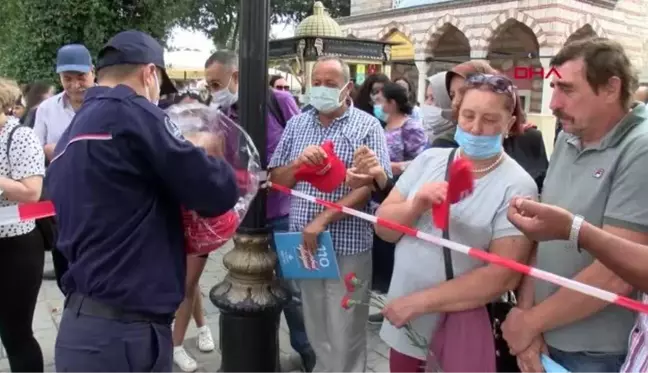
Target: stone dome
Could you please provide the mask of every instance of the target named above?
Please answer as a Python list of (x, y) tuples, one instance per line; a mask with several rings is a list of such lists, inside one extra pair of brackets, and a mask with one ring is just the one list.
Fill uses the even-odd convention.
[(295, 29), (295, 37), (317, 37), (315, 36), (324, 37), (343, 37), (343, 33), (341, 27), (328, 15), (322, 2), (316, 1), (313, 7), (313, 14), (302, 21)]

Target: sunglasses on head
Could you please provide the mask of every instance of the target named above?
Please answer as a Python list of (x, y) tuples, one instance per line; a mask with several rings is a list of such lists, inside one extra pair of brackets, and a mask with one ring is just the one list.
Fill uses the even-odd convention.
[(282, 85), (278, 85), (278, 86), (273, 87), (278, 90), (288, 91), (290, 90), (290, 86), (286, 85), (280, 86)]
[(466, 78), (465, 85), (469, 87), (479, 87), (486, 86), (496, 93), (506, 94), (513, 100), (514, 106), (512, 110), (515, 113), (516, 99), (515, 86), (511, 80), (504, 76), (478, 73), (470, 75)]
[(469, 75), (466, 79), (465, 83), (467, 86), (474, 87), (486, 85), (494, 91), (498, 93), (503, 93), (511, 95), (513, 98), (514, 92), (514, 86), (511, 80), (503, 76), (498, 75), (482, 74), (481, 73)]

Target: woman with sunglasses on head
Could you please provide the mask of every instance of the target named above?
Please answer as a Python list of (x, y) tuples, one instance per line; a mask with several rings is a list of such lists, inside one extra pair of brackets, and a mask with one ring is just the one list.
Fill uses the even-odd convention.
[[(548, 165), (548, 161), (542, 133), (534, 126), (528, 124), (519, 96), (516, 95), (515, 114), (521, 124), (520, 131), (509, 133), (504, 139), (503, 147), (505, 152), (519, 163), (532, 177), (541, 192)], [(456, 66), (445, 75), (445, 87), (452, 103), (458, 91), (464, 84), (467, 78), (475, 74), (485, 74), (498, 75), (497, 71), (484, 61), (469, 61)], [(455, 126), (438, 127), (439, 131), (434, 134), (434, 138), (430, 147), (449, 148), (455, 148), (459, 146), (455, 139), (456, 117), (452, 117)], [(430, 83), (426, 96), (433, 93), (434, 89), (438, 92), (438, 85)], [(426, 117), (426, 113), (432, 113), (427, 109), (423, 110), (423, 122), (432, 121), (430, 117)], [(438, 111), (435, 115), (441, 115)]]
[[(431, 210), (446, 199), (447, 185), (445, 178), (447, 165), (454, 159), (466, 157), (473, 165), (475, 183), (473, 193), (451, 206), (449, 220), (449, 239), (523, 263), (527, 261), (531, 250), (531, 242), (508, 221), (506, 214), (509, 200), (516, 195), (537, 198), (538, 192), (535, 183), (519, 164), (509, 157), (503, 150), (503, 140), (507, 135), (520, 131), (521, 119), (516, 116), (516, 92), (510, 80), (501, 76), (479, 74), (470, 76), (457, 91), (453, 106), (458, 122), (454, 140), (460, 145), (457, 150), (435, 148), (425, 151), (411, 163), (377, 211), (377, 216), (410, 226), (440, 238), (444, 233), (432, 224)], [(474, 343), (466, 344), (463, 351), (455, 352), (467, 356), (465, 371), (495, 371), (495, 354), (489, 317), (485, 306), (506, 292), (517, 288), (521, 276), (515, 272), (496, 265), (486, 265), (465, 255), (451, 255), (447, 264), (452, 270), (454, 276), (447, 280), (446, 262), (442, 248), (376, 225), (376, 234), (385, 241), (396, 243), (394, 271), (388, 294), (388, 302), (383, 312), (386, 319), (379, 335), (390, 347), (390, 371), (395, 372), (413, 372), (422, 371), (428, 351), (413, 346), (403, 326), (409, 322), (418, 334), (427, 338), (434, 338), (436, 332), (442, 330), (444, 321), (451, 315), (469, 315), (475, 324)], [(481, 360), (475, 356), (485, 356)]]

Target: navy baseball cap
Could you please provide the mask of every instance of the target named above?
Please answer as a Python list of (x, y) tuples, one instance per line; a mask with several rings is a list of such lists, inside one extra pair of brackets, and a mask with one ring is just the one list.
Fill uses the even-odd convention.
[(90, 52), (84, 45), (78, 44), (70, 44), (62, 47), (57, 51), (56, 66), (56, 73), (69, 72), (89, 73), (92, 69), (92, 60)]
[(101, 50), (98, 55), (97, 66), (97, 71), (105, 67), (117, 65), (130, 64), (138, 65), (153, 64), (162, 71), (161, 82), (161, 95), (176, 93), (177, 91), (165, 70), (164, 55), (164, 51), (159, 42), (149, 35), (143, 32), (134, 30), (130, 30), (121, 32), (111, 38)]

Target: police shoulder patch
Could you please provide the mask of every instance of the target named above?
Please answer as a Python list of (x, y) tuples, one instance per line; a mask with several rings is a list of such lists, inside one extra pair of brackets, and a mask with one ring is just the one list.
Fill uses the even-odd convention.
[(167, 115), (165, 118), (165, 129), (174, 137), (180, 140), (185, 140), (180, 129), (179, 128)]

